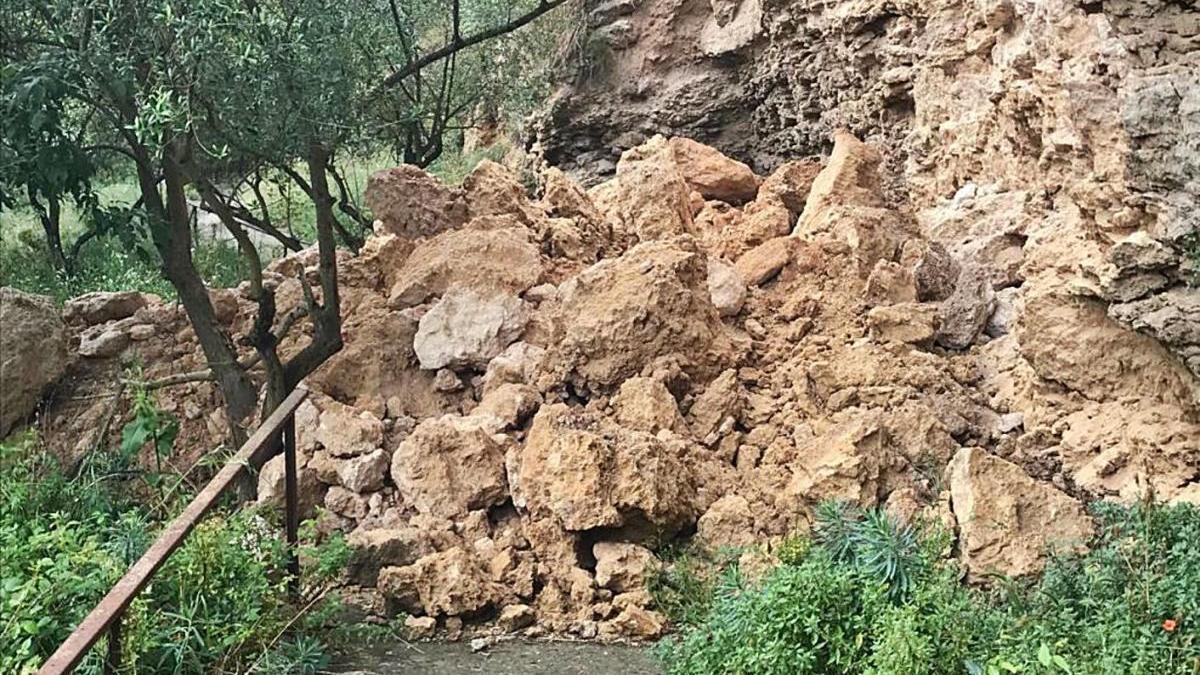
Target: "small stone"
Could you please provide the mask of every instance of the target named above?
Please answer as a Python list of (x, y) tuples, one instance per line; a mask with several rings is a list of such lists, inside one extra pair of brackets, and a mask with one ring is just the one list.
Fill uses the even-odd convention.
[(710, 258), (707, 263), (708, 268), (707, 283), (709, 292), (713, 303), (722, 317), (735, 316), (741, 309), (746, 297), (747, 289), (734, 267), (723, 260)]
[(447, 617), (445, 621), (446, 638), (451, 641), (457, 641), (461, 639), (463, 635), (464, 625), (463, 619), (457, 616)]
[(404, 621), (407, 636), (413, 639), (427, 639), (432, 638), (435, 632), (437, 623), (433, 617), (423, 616), (425, 617), (408, 616)]
[(474, 638), (469, 642), (470, 649), (474, 654), (485, 650), (489, 648), (494, 644), (495, 640), (489, 637), (477, 637), (479, 638)]
[(434, 389), (440, 392), (447, 393), (463, 390), (464, 386), (460, 378), (451, 370), (443, 368), (438, 371), (434, 379)]
[(512, 633), (527, 627), (533, 623), (535, 619), (535, 614), (532, 608), (527, 605), (522, 604), (506, 605), (501, 611), (497, 621), (500, 628), (507, 633)]
[(747, 332), (752, 338), (761, 340), (766, 337), (767, 333), (765, 328), (760, 322), (755, 319), (747, 319), (744, 325)]

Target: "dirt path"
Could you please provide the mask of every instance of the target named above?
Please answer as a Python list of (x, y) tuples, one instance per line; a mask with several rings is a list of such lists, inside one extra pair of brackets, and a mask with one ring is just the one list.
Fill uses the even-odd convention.
[(363, 675), (419, 674), (424, 675), (456, 675), (470, 673), (487, 673), (491, 675), (659, 675), (660, 671), (649, 647), (601, 644), (581, 642), (513, 641), (499, 643), (480, 653), (472, 653), (468, 641), (442, 642), (384, 645), (353, 653), (339, 659), (332, 671), (336, 673)]

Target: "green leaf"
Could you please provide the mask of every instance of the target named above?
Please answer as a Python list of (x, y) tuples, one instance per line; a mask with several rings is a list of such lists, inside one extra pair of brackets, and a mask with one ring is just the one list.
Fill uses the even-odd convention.
[(1042, 643), (1037, 653), (1037, 661), (1044, 667), (1050, 667), (1052, 663), (1051, 653), (1048, 644)]

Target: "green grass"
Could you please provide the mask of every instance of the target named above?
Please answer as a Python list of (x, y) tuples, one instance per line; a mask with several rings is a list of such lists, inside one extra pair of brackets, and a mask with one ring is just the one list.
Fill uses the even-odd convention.
[[(681, 631), (659, 647), (668, 675), (764, 674), (881, 675), (959, 674), (1194, 675), (1200, 671), (1200, 547), (1200, 509), (1192, 505), (1095, 506), (1099, 533), (1088, 554), (1054, 558), (1040, 577), (1028, 582), (1007, 581), (988, 591), (963, 586), (957, 565), (941, 556), (947, 541), (937, 533), (910, 542), (902, 528), (879, 514), (848, 515), (842, 524), (825, 520), (812, 540), (794, 539), (780, 550), (782, 563), (759, 584), (747, 584), (727, 562), (719, 583), (695, 582), (651, 585), (656, 599)], [(710, 580), (714, 573), (692, 569), (686, 575)]]

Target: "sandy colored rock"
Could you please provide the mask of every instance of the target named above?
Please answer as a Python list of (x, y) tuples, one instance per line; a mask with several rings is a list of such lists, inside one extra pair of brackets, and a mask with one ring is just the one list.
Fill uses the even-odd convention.
[(533, 624), (536, 619), (533, 609), (527, 605), (522, 604), (506, 605), (501, 611), (497, 620), (497, 624), (505, 633), (513, 633), (529, 626)]
[(646, 242), (637, 246), (619, 258), (596, 263), (559, 288), (563, 299), (555, 343), (549, 347), (542, 363), (554, 380), (566, 380), (587, 389), (608, 390), (641, 371), (661, 357), (677, 358), (687, 371), (702, 374), (712, 372), (729, 359), (730, 347), (717, 312), (708, 295), (706, 261), (689, 237), (675, 240)]
[(689, 421), (694, 434), (701, 439), (706, 439), (709, 435), (717, 432), (727, 420), (737, 419), (741, 414), (745, 401), (745, 393), (734, 370), (727, 370), (711, 382), (697, 398), (689, 410)]
[[(320, 481), (316, 472), (307, 466), (308, 458), (301, 454), (297, 455), (297, 490), (299, 509), (302, 518), (309, 518), (315, 516), (317, 507), (323, 505), (328, 486)], [(267, 461), (259, 471), (257, 486), (257, 503), (262, 504), (272, 504), (280, 508), (284, 506), (286, 484), (285, 477), (285, 457), (280, 454)]]
[(744, 253), (736, 262), (735, 268), (745, 285), (751, 287), (760, 285), (777, 275), (791, 259), (794, 240), (789, 237), (776, 237)]
[(406, 635), (411, 639), (422, 640), (431, 638), (436, 634), (437, 622), (434, 617), (429, 617), (407, 616), (404, 620), (404, 626)]
[(515, 427), (524, 423), (536, 410), (543, 400), (537, 389), (528, 385), (515, 383), (505, 383), (489, 389), (478, 405), (472, 412), (472, 416), (489, 416), (498, 420), (502, 429)]
[(786, 489), (787, 494), (812, 505), (828, 500), (841, 500), (853, 502), (865, 507), (874, 506), (877, 501), (883, 469), (890, 463), (891, 446), (888, 432), (877, 419), (865, 418), (842, 424), (796, 449), (797, 461), (791, 465), (792, 475)]
[(381, 568), (389, 566), (406, 566), (411, 565), (421, 558), (434, 553), (431, 538), (416, 527), (398, 528), (374, 528), (359, 526), (346, 535), (346, 543), (351, 551), (347, 567), (350, 578), (364, 585), (375, 585)]
[(335, 457), (351, 457), (370, 454), (383, 444), (383, 427), (382, 420), (366, 410), (360, 410), (335, 401), (328, 401), (322, 404), (319, 422), (314, 435), (316, 440)]
[(972, 582), (983, 582), (995, 573), (1019, 578), (1042, 570), (1046, 554), (1051, 551), (1084, 551), (1094, 532), (1093, 523), (1079, 502), (1049, 485), (1040, 483), (1031, 478), (1018, 466), (977, 448), (962, 448), (946, 468), (953, 512), (958, 524), (962, 561)]
[(695, 234), (689, 199), (690, 189), (674, 158), (666, 139), (656, 136), (641, 146), (626, 151), (621, 157), (612, 186), (598, 205), (609, 219), (613, 221), (622, 233), (642, 242), (685, 234)]
[(64, 304), (62, 314), (65, 321), (72, 324), (79, 323), (89, 326), (127, 318), (134, 315), (138, 310), (147, 305), (147, 298), (144, 294), (134, 291), (95, 291), (71, 299)]
[(847, 131), (838, 131), (834, 136), (834, 149), (826, 165), (817, 175), (812, 184), (796, 226), (797, 234), (811, 229), (823, 211), (834, 205), (854, 205), (868, 207), (878, 207), (883, 205), (882, 193), (878, 172), (882, 158), (878, 150), (863, 142)]
[(383, 231), (407, 238), (429, 237), (462, 226), (467, 220), (467, 207), (461, 190), (449, 187), (433, 176), (415, 166), (403, 165), (374, 173), (369, 178), (364, 194), (364, 199), (373, 216), (382, 223)]
[(482, 217), (502, 215), (513, 216), (523, 225), (533, 225), (538, 219), (538, 212), (532, 205), (523, 187), (509, 169), (498, 163), (485, 158), (464, 178), (463, 182), (470, 218), (474, 220)]
[(753, 200), (758, 190), (760, 180), (749, 167), (742, 163), (725, 156), (715, 149), (687, 138), (675, 137), (667, 141), (676, 164), (689, 188), (699, 193), (706, 199), (712, 199), (736, 205)]
[(448, 415), (422, 421), (392, 454), (391, 477), (404, 499), (421, 513), (446, 518), (462, 517), (470, 510), (487, 508), (504, 500), (507, 494), (504, 464), (505, 443), (484, 428), (486, 420)]
[(390, 457), (381, 447), (369, 453), (352, 458), (340, 463), (337, 471), (339, 484), (347, 489), (357, 493), (366, 493), (376, 491), (383, 487), (384, 481), (388, 474), (389, 462)]
[(473, 367), (481, 370), (495, 357), (519, 337), (528, 320), (527, 312), (521, 300), (514, 295), (499, 295), (483, 296), (470, 289), (453, 289), (445, 295), (421, 317), (414, 339), (413, 347), (422, 368), (429, 370)]
[(677, 440), (624, 429), (558, 404), (543, 406), (536, 415), (523, 448), (509, 455), (508, 473), (516, 505), (534, 514), (552, 514), (567, 531), (584, 531), (600, 527), (627, 528), (627, 536), (633, 540), (651, 535), (650, 529), (660, 534), (676, 531), (695, 517), (690, 494), (690, 470), (683, 456), (687, 446)]
[(44, 392), (63, 374), (67, 365), (66, 331), (53, 300), (5, 287), (0, 289), (0, 339), (4, 345), (0, 355), (0, 438), (6, 436), (16, 425), (33, 413)]
[(454, 287), (472, 290), (482, 295), (502, 293), (518, 294), (537, 284), (542, 275), (542, 264), (537, 245), (530, 240), (531, 232), (524, 228), (507, 228), (486, 231), (472, 230), (456, 230), (443, 233), (417, 245), (391, 287), (388, 304), (393, 309), (415, 306)]
[(636, 544), (602, 541), (595, 544), (591, 550), (596, 560), (596, 583), (601, 587), (607, 588), (616, 593), (621, 593), (643, 589), (646, 580), (658, 561), (650, 550)]
[(385, 567), (379, 572), (378, 588), (407, 610), (434, 616), (460, 616), (476, 613), (498, 602), (502, 598), (502, 593), (475, 556), (464, 548), (457, 547), (423, 557), (412, 565), (401, 567)]
[(900, 342), (927, 347), (934, 341), (940, 322), (938, 305), (923, 303), (908, 302), (899, 304), (888, 305), (872, 308), (867, 315), (867, 323), (871, 337), (880, 342)]
[(708, 268), (707, 285), (713, 305), (722, 317), (734, 316), (739, 312), (743, 305), (747, 291), (746, 287), (734, 266), (720, 259), (714, 258), (708, 258)]
[(681, 429), (683, 425), (675, 400), (668, 389), (659, 381), (644, 377), (632, 377), (623, 383), (612, 401), (616, 421), (626, 428), (654, 434), (663, 429), (675, 431)]
[(715, 551), (724, 548), (738, 548), (753, 545), (757, 541), (754, 518), (749, 502), (742, 496), (735, 494), (728, 494), (715, 501), (699, 519), (697, 527), (697, 537), (710, 550)]
[(916, 302), (918, 293), (915, 279), (912, 271), (898, 263), (886, 260), (880, 260), (876, 264), (867, 280), (867, 285), (865, 293), (865, 301), (871, 306)]

